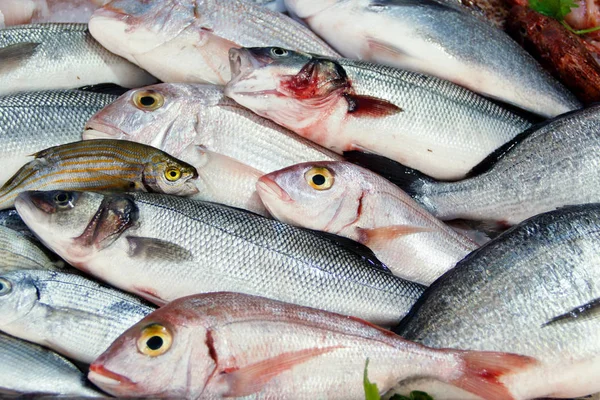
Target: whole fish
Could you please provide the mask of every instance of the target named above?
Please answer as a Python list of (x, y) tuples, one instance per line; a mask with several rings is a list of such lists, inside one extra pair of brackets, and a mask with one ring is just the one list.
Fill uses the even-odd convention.
[(428, 289), (396, 331), (404, 337), (432, 347), (447, 347), (491, 351), (509, 351), (534, 357), (541, 363), (526, 379), (502, 380), (518, 398), (542, 398), (549, 397), (572, 398), (599, 392), (600, 384), (597, 378), (600, 367), (600, 321), (597, 317), (600, 294), (600, 253), (597, 245), (600, 238), (600, 204), (589, 204), (567, 207), (533, 217), (511, 229), (471, 254), (440, 278)]
[(32, 270), (21, 270), (0, 274), (0, 330), (19, 338), (46, 346), (72, 359), (85, 363), (90, 363), (100, 355), (122, 333), (155, 309), (135, 297), (108, 286), (99, 284), (80, 275), (54, 271)]
[(257, 185), (257, 191), (264, 205), (275, 218), (290, 224), (323, 231), (343, 236), (359, 242), (369, 247), (380, 260), (388, 266), (394, 275), (413, 281), (428, 285), (472, 251), (478, 247), (474, 242), (458, 234), (431, 215), (395, 185), (370, 171), (346, 162), (321, 162), (299, 164), (261, 177)]
[(0, 94), (8, 94), (23, 91), (31, 91), (49, 89), (67, 89), (100, 83), (113, 83), (126, 87), (137, 87), (153, 83), (155, 79), (143, 70), (106, 50), (92, 38), (85, 24), (35, 24), (0, 29)]
[(395, 277), (355, 243), (348, 244), (348, 239), (330, 238), (237, 209), (178, 197), (143, 193), (105, 195), (90, 193), (52, 191), (21, 193), (15, 205), (24, 220), (47, 246), (73, 265), (115, 286), (139, 295), (159, 305), (187, 295), (219, 291), (230, 291), (258, 295), (355, 316), (386, 326), (397, 323), (424, 290), (424, 286)]
[(353, 150), (361, 150), (385, 156), (440, 179), (451, 180), (460, 179), (490, 153), (530, 126), (531, 122), (461, 87), (433, 77), (381, 65), (342, 59), (331, 59), (274, 47), (264, 48), (234, 49), (230, 51), (233, 78), (226, 87), (225, 94), (244, 106), (337, 153)]
[(26, 92), (0, 97), (0, 158), (3, 162), (0, 172), (0, 185), (4, 184), (21, 167), (30, 160), (30, 155), (46, 148), (80, 140), (85, 123), (96, 113), (116, 99), (116, 95), (88, 92), (77, 90), (58, 90), (56, 91)]
[(194, 180), (198, 175), (194, 167), (159, 150), (142, 144), (116, 140), (95, 140), (93, 141), (81, 141), (53, 147), (34, 154), (35, 159), (24, 166), (0, 189), (0, 209), (12, 207), (18, 194), (27, 190), (46, 190), (61, 189), (113, 191), (127, 191), (136, 190), (161, 192), (185, 196), (195, 194), (198, 190), (194, 184)]
[(92, 117), (86, 126), (88, 130), (83, 133), (83, 139), (109, 138), (130, 140), (151, 145), (177, 157), (192, 143), (203, 145), (208, 150), (228, 156), (265, 173), (273, 171), (302, 162), (324, 160), (339, 160), (341, 157), (246, 109), (224, 95), (222, 88), (211, 85), (168, 84), (158, 84), (126, 93), (113, 103)]
[(447, 3), (434, 0), (326, 0), (317, 2), (309, 0), (285, 0), (286, 8), (293, 14), (302, 19), (317, 33), (345, 57), (362, 59), (428, 74), (457, 83), (485, 96), (497, 99), (543, 116), (550, 117), (579, 108), (580, 104), (574, 96), (555, 80), (523, 49), (506, 34), (488, 23)]
[(141, 0), (114, 0), (95, 12), (89, 22), (89, 29), (95, 39), (112, 52), (121, 56), (142, 67), (164, 82), (210, 83), (223, 85), (230, 80), (228, 52), (231, 47), (274, 45), (326, 55), (337, 55), (337, 53), (305, 26), (278, 12), (267, 9), (251, 2), (239, 0), (167, 0), (152, 2)]
[(18, 232), (0, 225), (0, 273), (21, 269), (54, 269), (57, 267), (45, 251), (37, 242)]
[(174, 301), (148, 316), (126, 332), (101, 356), (90, 367), (89, 379), (103, 389), (119, 397), (160, 396), (194, 399), (219, 399), (232, 397), (298, 399), (360, 399), (364, 397), (363, 378), (365, 363), (369, 359), (369, 378), (383, 394), (398, 381), (413, 376), (433, 376), (480, 394), (489, 399), (512, 399), (511, 395), (497, 379), (531, 367), (536, 362), (528, 357), (510, 354), (431, 349), (405, 340), (365, 321), (296, 305), (235, 293), (215, 293), (188, 297)]
[(563, 115), (544, 124), (531, 128), (495, 152), (472, 172), (473, 177), (459, 182), (441, 182), (435, 181), (401, 165), (362, 154), (357, 157), (359, 163), (382, 174), (392, 180), (434, 215), (442, 220), (465, 219), (490, 222), (506, 227), (537, 214), (567, 205), (600, 202), (600, 179), (595, 168), (600, 161), (600, 133), (597, 128), (600, 121), (600, 104), (583, 110)]
[(28, 394), (60, 395), (86, 397), (103, 397), (103, 395), (87, 386), (86, 378), (78, 368), (65, 358), (43, 347), (0, 333), (0, 393), (7, 395), (13, 395), (21, 393)]

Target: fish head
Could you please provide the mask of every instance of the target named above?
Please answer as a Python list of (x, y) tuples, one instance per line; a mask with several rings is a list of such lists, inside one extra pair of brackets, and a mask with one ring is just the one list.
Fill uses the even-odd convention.
[(343, 0), (285, 0), (285, 6), (288, 11), (294, 16), (300, 19), (305, 19), (309, 18), (326, 9), (336, 4), (345, 1)]
[(5, 273), (0, 275), (0, 328), (4, 328), (27, 315), (39, 301), (37, 286), (34, 277), (26, 270), (17, 270)]
[(155, 192), (181, 196), (190, 196), (199, 193), (195, 182), (198, 177), (198, 173), (195, 167), (187, 163), (177, 159), (159, 150), (151, 159), (151, 162), (146, 165), (143, 174), (143, 178), (144, 184)]
[(360, 215), (360, 206), (363, 195), (362, 182), (360, 178), (354, 175), (344, 162), (311, 162), (294, 165), (262, 176), (257, 183), (257, 191), (263, 203), (269, 212), (276, 218), (289, 224), (336, 233), (340, 229), (356, 220)]

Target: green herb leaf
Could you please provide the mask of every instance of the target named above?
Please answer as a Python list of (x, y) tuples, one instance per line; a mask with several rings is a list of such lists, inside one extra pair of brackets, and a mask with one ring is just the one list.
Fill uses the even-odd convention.
[(367, 358), (365, 366), (364, 373), (363, 383), (365, 394), (365, 400), (380, 400), (381, 398), (379, 394), (379, 391), (376, 384), (369, 381), (368, 376), (368, 369), (369, 359)]
[(398, 394), (394, 394), (390, 399), (391, 400), (411, 400), (411, 398), (409, 397)]
[(412, 391), (410, 394), (410, 400), (433, 400), (433, 398), (426, 393), (421, 391)]
[(529, 7), (534, 10), (542, 14), (555, 19), (559, 21), (563, 21), (566, 15), (570, 13), (573, 8), (578, 8), (579, 6), (572, 0), (529, 0)]

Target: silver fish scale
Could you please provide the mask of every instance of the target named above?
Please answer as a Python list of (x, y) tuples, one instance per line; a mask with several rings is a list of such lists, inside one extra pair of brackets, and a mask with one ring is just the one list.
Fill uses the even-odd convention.
[(475, 350), (506, 351), (528, 355), (547, 362), (575, 361), (599, 356), (600, 350), (600, 318), (582, 318), (568, 322), (557, 322), (544, 326), (552, 319), (600, 297), (600, 254), (597, 249), (600, 238), (600, 204), (592, 204), (565, 208), (531, 218), (475, 251), (437, 281), (428, 289), (396, 331), (404, 337), (432, 347), (445, 347)]
[(22, 269), (27, 267), (34, 268), (48, 269), (52, 268), (52, 262), (43, 250), (30, 238), (3, 226), (0, 226), (0, 272), (4, 272), (15, 269)]
[[(204, 282), (208, 279), (206, 274), (216, 274), (215, 284), (219, 285), (222, 279), (243, 282), (241, 287), (213, 286), (211, 291), (238, 291), (355, 316), (389, 325), (404, 315), (425, 288), (421, 285), (398, 278), (373, 266), (353, 252), (312, 232), (291, 226), (250, 213), (217, 205), (168, 196), (156, 196), (144, 193), (132, 193), (133, 197), (140, 210), (140, 233), (181, 245), (192, 252), (195, 262), (187, 266), (185, 275), (178, 273), (179, 279)], [(148, 268), (159, 271), (168, 267), (162, 262)], [(177, 264), (168, 268), (181, 269)]]

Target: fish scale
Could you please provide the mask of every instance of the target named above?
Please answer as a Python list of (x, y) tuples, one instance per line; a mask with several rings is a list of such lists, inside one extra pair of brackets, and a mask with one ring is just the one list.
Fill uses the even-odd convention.
[(0, 271), (5, 272), (9, 270), (29, 268), (53, 269), (53, 263), (43, 249), (32, 239), (18, 232), (0, 225)]

